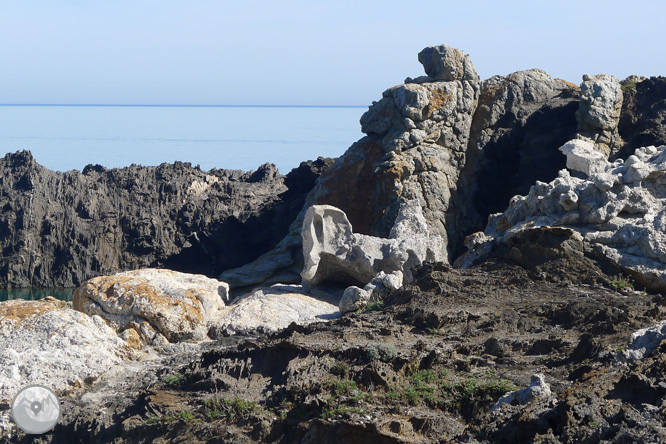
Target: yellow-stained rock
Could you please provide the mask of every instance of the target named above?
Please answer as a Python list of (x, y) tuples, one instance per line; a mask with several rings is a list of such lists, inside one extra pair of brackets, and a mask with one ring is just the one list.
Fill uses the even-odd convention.
[(88, 281), (74, 292), (73, 309), (92, 315), (99, 315), (115, 328), (123, 329), (134, 328), (145, 343), (162, 345), (165, 337), (170, 343), (185, 340), (200, 340), (206, 337), (209, 322), (218, 316), (228, 300), (228, 284), (204, 276), (157, 269), (143, 269), (94, 278)]

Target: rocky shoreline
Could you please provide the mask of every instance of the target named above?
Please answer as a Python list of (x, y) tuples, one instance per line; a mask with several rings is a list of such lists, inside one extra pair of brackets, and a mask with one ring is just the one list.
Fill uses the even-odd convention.
[[(666, 78), (585, 76), (580, 87), (532, 69), (481, 81), (468, 55), (443, 44), (418, 53), (427, 74), (390, 89), (360, 118), (364, 136), (340, 158), (306, 162), (284, 177), (268, 164), (251, 173), (217, 170), (206, 173), (185, 164), (107, 170), (93, 165), (82, 172), (55, 173), (38, 166), (26, 151), (0, 159), (1, 286), (79, 285), (71, 305), (54, 299), (0, 302), (0, 334), (4, 335), (0, 381), (0, 436), (10, 442), (198, 442), (353, 443), (498, 442), (575, 443), (666, 442), (666, 326), (666, 242), (663, 225), (666, 182)], [(28, 383), (50, 384), (63, 399), (63, 416), (53, 432), (37, 437), (22, 434), (8, 418), (12, 394)]]

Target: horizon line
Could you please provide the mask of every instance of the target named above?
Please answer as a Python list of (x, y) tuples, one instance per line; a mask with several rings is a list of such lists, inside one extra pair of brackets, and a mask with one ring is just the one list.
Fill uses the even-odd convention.
[(223, 108), (363, 108), (368, 107), (363, 105), (255, 105), (234, 105), (218, 104), (214, 105), (206, 104), (61, 104), (57, 103), (51, 104), (41, 104), (37, 103), (33, 104), (17, 103), (0, 103), (0, 106), (6, 107), (15, 106), (27, 107), (31, 106), (40, 107), (174, 107)]

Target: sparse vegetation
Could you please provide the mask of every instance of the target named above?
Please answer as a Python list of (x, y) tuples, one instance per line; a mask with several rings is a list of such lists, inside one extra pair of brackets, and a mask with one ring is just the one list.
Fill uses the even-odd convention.
[(178, 421), (190, 422), (195, 418), (194, 414), (188, 410), (180, 410), (173, 415), (151, 416), (144, 421), (148, 424), (164, 423), (168, 423)]
[(382, 310), (385, 306), (385, 303), (382, 301), (374, 301), (376, 302), (371, 302), (367, 305), (365, 309), (362, 310), (362, 313), (366, 313), (376, 311)]
[(163, 381), (166, 385), (173, 387), (179, 387), (183, 384), (184, 380), (184, 375), (179, 373), (164, 378)]
[(636, 82), (634, 81), (627, 81), (622, 84), (621, 87), (622, 92), (625, 93), (631, 90), (635, 90), (636, 88)]
[(493, 402), (506, 393), (517, 388), (509, 381), (497, 378), (494, 371), (487, 371), (474, 377), (467, 376), (460, 378), (454, 374), (450, 374), (449, 370), (444, 368), (438, 369), (418, 370), (409, 375), (406, 382), (392, 387), (386, 392), (385, 396), (388, 401), (416, 406), (424, 404), (432, 408), (438, 408), (451, 411), (458, 411), (476, 403), (488, 403)]
[(343, 379), (345, 379), (349, 377), (349, 366), (345, 363), (338, 362), (332, 366), (330, 370), (331, 373)]
[(375, 361), (379, 360), (383, 362), (391, 362), (396, 358), (398, 353), (396, 347), (390, 344), (370, 344), (365, 347), (366, 356), (369, 361)]
[(633, 284), (628, 280), (624, 278), (619, 278), (614, 280), (610, 281), (609, 285), (614, 289), (618, 291), (625, 290), (623, 289), (628, 289), (633, 290), (634, 288)]
[(229, 398), (214, 397), (204, 402), (205, 414), (209, 421), (213, 421), (218, 419), (225, 418), (230, 422), (233, 423), (244, 417), (251, 415), (255, 415), (263, 410), (260, 405), (252, 401), (247, 401), (237, 397)]
[(322, 411), (322, 418), (327, 419), (348, 415), (352, 413), (365, 413), (364, 403), (367, 401), (367, 394), (360, 390), (354, 381), (347, 379), (338, 379), (328, 381), (323, 384), (324, 389), (330, 393), (328, 401), (328, 407)]

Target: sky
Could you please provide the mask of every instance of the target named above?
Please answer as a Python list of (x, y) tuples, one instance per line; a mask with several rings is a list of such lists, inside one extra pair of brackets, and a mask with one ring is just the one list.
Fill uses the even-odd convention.
[(579, 84), (583, 74), (608, 73), (623, 79), (630, 74), (666, 76), (665, 35), (663, 28), (666, 6), (664, 0), (604, 1), (480, 1), (332, 0), (242, 0), (1, 0), (0, 7), (0, 104), (154, 104), (257, 105), (346, 105), (367, 106), (387, 88), (424, 73), (416, 55), (424, 47), (445, 43), (468, 53), (482, 79), (523, 69), (540, 68), (552, 75)]

